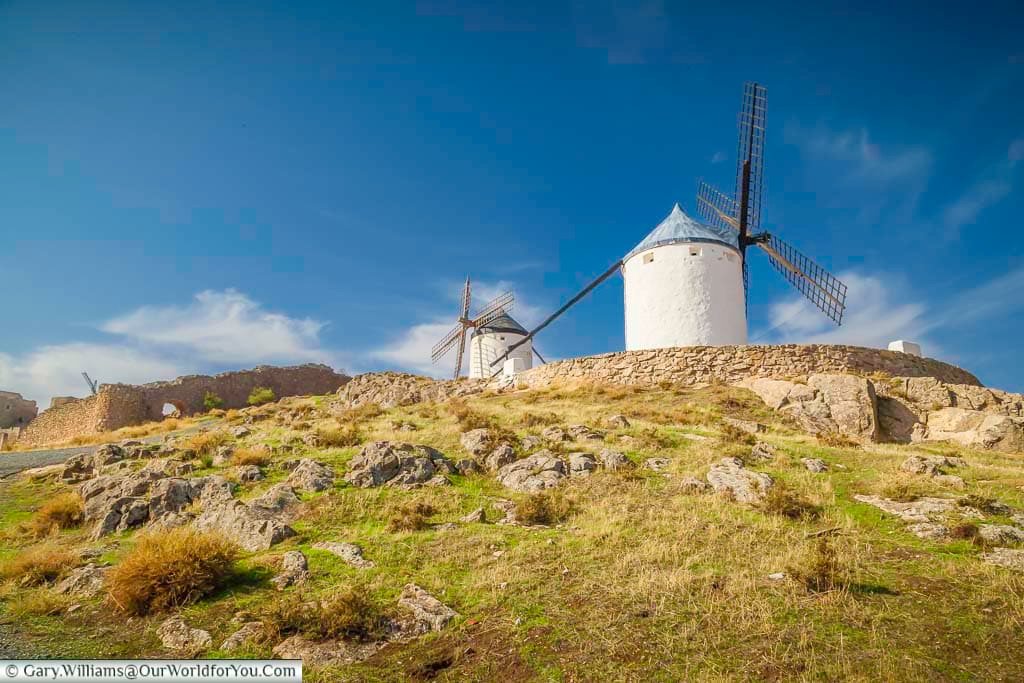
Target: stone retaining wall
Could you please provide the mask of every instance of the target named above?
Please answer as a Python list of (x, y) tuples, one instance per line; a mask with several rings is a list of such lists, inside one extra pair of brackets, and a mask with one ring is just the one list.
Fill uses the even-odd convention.
[(64, 442), (76, 437), (162, 419), (164, 406), (171, 403), (184, 417), (205, 411), (204, 398), (208, 391), (222, 398), (224, 408), (240, 408), (245, 406), (250, 392), (257, 387), (269, 387), (278, 398), (299, 395), (324, 395), (334, 393), (351, 378), (324, 365), (307, 364), (289, 367), (262, 366), (251, 370), (224, 373), (212, 376), (198, 375), (180, 377), (174, 380), (135, 386), (123, 384), (101, 385), (97, 395), (61, 403), (45, 411), (29, 424), (19, 440), (19, 444), (32, 446)]
[(793, 378), (817, 373), (854, 374), (867, 375), (878, 372), (900, 377), (933, 377), (945, 383), (981, 386), (981, 382), (969, 372), (940, 361), (892, 351), (840, 345), (752, 345), (748, 346), (683, 347), (614, 353), (570, 359), (539, 366), (516, 376), (517, 385), (540, 388), (561, 381), (591, 381), (624, 384), (654, 384), (665, 381), (689, 384), (716, 381), (734, 383), (752, 377)]

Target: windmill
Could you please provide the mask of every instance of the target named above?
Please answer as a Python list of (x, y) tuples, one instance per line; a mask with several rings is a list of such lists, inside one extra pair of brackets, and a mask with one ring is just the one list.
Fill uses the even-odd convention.
[[(467, 334), (471, 330), (475, 331), (471, 342), (470, 377), (490, 377), (491, 360), (507, 354), (509, 347), (524, 338), (528, 332), (509, 315), (514, 303), (514, 295), (510, 292), (505, 292), (485, 305), (474, 317), (470, 317), (471, 299), (471, 281), (467, 276), (456, 326), (439, 342), (432, 348), (431, 359), (436, 364), (453, 348), (457, 348), (454, 376), (456, 380), (461, 374)], [(524, 369), (530, 368), (532, 357), (532, 347), (516, 344), (518, 351), (514, 356), (522, 359), (520, 366)]]
[(696, 345), (747, 344), (746, 308), (749, 285), (746, 250), (753, 245), (765, 252), (770, 262), (790, 283), (838, 326), (842, 321), (847, 289), (845, 285), (795, 248), (761, 228), (761, 213), (766, 112), (766, 90), (756, 83), (746, 83), (740, 116), (736, 188), (732, 198), (701, 181), (698, 187), (697, 204), (706, 224), (692, 219), (676, 204), (671, 213), (634, 249), (619, 260), (490, 364), (492, 369), (526, 343), (617, 271), (623, 272), (627, 350)]
[(738, 124), (739, 132), (736, 181), (734, 197), (729, 197), (703, 181), (698, 184), (697, 202), (700, 215), (711, 225), (736, 231), (742, 263), (744, 294), (750, 290), (746, 253), (747, 247), (756, 246), (767, 254), (770, 263), (778, 271), (800, 292), (837, 325), (841, 325), (845, 304), (847, 288), (841, 281), (790, 245), (776, 236), (761, 230), (761, 209), (763, 185), (764, 147), (766, 128), (766, 89), (756, 83), (748, 82), (744, 88), (741, 111)]

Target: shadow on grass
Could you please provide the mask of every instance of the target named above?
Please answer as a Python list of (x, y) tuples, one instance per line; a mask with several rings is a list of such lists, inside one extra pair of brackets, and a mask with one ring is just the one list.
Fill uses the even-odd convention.
[(851, 594), (870, 595), (875, 595), (898, 596), (902, 593), (880, 584), (862, 583), (852, 583), (848, 589)]

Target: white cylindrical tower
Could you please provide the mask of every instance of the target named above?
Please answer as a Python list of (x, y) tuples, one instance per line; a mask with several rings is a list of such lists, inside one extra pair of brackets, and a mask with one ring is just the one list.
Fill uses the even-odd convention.
[[(470, 343), (470, 359), (469, 378), (488, 378), (502, 370), (502, 365), (491, 366), (491, 363), (503, 356), (509, 347), (523, 339), (529, 332), (507, 314), (502, 314), (497, 318), (476, 329)], [(515, 349), (509, 356), (509, 359), (521, 359), (521, 370), (531, 369), (533, 356), (532, 341), (528, 341)]]
[(703, 224), (686, 215), (677, 204), (667, 218), (625, 257), (623, 264), (626, 350), (637, 350), (681, 346), (746, 344), (747, 336), (742, 261), (738, 245), (738, 233)]

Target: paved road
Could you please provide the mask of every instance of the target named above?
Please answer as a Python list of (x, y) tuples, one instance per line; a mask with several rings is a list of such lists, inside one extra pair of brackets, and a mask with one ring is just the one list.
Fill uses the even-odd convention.
[[(62, 463), (71, 457), (80, 453), (91, 453), (99, 448), (101, 444), (33, 451), (0, 453), (0, 479), (27, 469)], [(139, 441), (151, 443), (162, 441), (165, 436), (186, 434), (210, 428), (220, 421), (208, 421), (179, 430), (143, 438)]]

